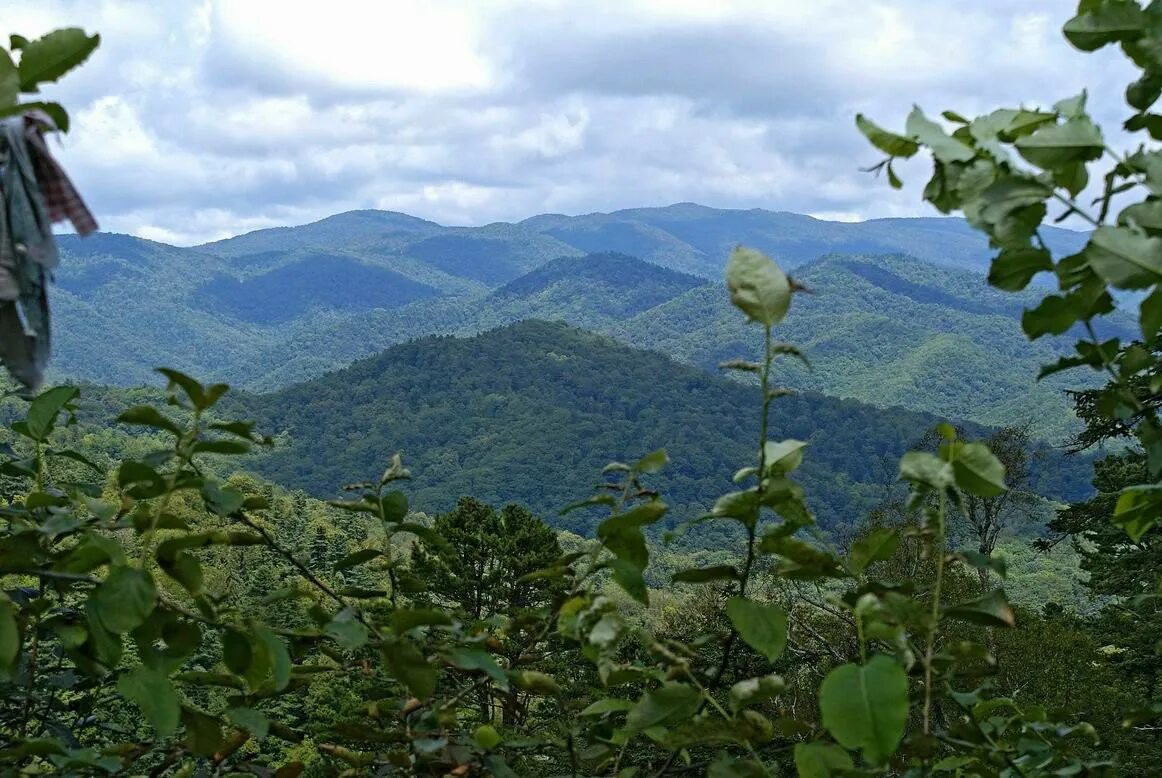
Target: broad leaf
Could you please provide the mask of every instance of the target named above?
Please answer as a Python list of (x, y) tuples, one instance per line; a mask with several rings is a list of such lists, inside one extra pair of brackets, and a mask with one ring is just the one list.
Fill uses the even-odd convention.
[(124, 634), (143, 624), (156, 607), (157, 592), (152, 580), (146, 572), (126, 566), (116, 566), (111, 569), (107, 577), (97, 588), (92, 596), (92, 602), (97, 616), (108, 631), (114, 634)]
[(421, 700), (429, 698), (435, 690), (438, 677), (438, 671), (428, 663), (418, 649), (411, 642), (400, 640), (386, 643), (381, 650), (389, 673), (406, 686), (411, 693)]
[(794, 761), (799, 778), (830, 778), (834, 775), (847, 771), (853, 770), (854, 766), (850, 755), (840, 747), (832, 744), (820, 743), (797, 743), (794, 749)]
[(25, 418), (27, 436), (36, 441), (42, 442), (48, 438), (56, 423), (60, 413), (80, 392), (74, 387), (61, 386), (51, 388), (43, 392), (30, 404)]
[(1015, 146), (1024, 159), (1043, 169), (1050, 170), (1073, 163), (1094, 161), (1104, 154), (1104, 142), (1099, 129), (1088, 118), (1082, 117), (1060, 124), (1044, 125), (1030, 135), (1017, 139)]
[(483, 650), (464, 647), (456, 647), (447, 652), (447, 658), (450, 663), (461, 670), (483, 672), (495, 681), (500, 688), (505, 690), (509, 689), (509, 679), (491, 654)]
[(1003, 465), (983, 443), (967, 443), (955, 445), (956, 455), (952, 462), (952, 468), (957, 486), (964, 491), (978, 496), (987, 497), (995, 496), (1004, 492), (1006, 488), (1004, 482), (1005, 470)]
[(1096, 274), (1112, 286), (1124, 289), (1140, 289), (1149, 287), (1162, 280), (1162, 238), (1151, 237), (1127, 227), (1115, 227), (1103, 226), (1095, 230), (1084, 252), (1090, 266)]
[(780, 656), (785, 648), (787, 636), (787, 615), (781, 608), (764, 604), (742, 597), (732, 597), (727, 604), (727, 614), (733, 626), (740, 636), (749, 646), (773, 663)]
[(672, 583), (702, 583), (726, 580), (737, 580), (740, 576), (738, 571), (733, 565), (719, 565), (699, 568), (695, 568), (679, 571), (672, 576)]
[(7, 596), (0, 594), (0, 678), (10, 678), (20, 650), (21, 642), (19, 627), (16, 617), (17, 611), (15, 606)]
[(1146, 16), (1137, 2), (1102, 2), (1098, 3), (1082, 4), (1087, 10), (1071, 19), (1064, 25), (1063, 32), (1068, 41), (1080, 50), (1087, 51), (1094, 51), (1108, 44), (1135, 39), (1142, 34), (1146, 21)]
[(168, 677), (159, 670), (141, 665), (122, 676), (118, 682), (118, 690), (120, 694), (140, 707), (145, 718), (155, 729), (159, 737), (165, 738), (176, 730), (181, 712), (181, 702)]
[(915, 107), (908, 117), (906, 123), (906, 133), (917, 141), (931, 150), (935, 158), (941, 162), (968, 162), (976, 156), (976, 152), (969, 146), (951, 137), (937, 124), (927, 118), (919, 108)]
[(762, 702), (774, 697), (785, 689), (785, 683), (783, 677), (773, 674), (738, 681), (731, 688), (729, 692), (729, 700), (731, 709), (736, 712), (748, 706)]
[(1028, 247), (1003, 250), (992, 262), (988, 277), (989, 284), (1005, 291), (1019, 291), (1025, 288), (1038, 272), (1051, 271), (1053, 267), (1050, 252), (1041, 248)]
[(732, 304), (746, 314), (749, 319), (769, 327), (783, 320), (790, 305), (791, 287), (786, 275), (769, 257), (757, 251), (739, 246), (732, 253), (726, 270), (726, 281)]
[(856, 576), (862, 573), (871, 563), (888, 559), (893, 555), (898, 547), (900, 539), (899, 534), (896, 530), (886, 527), (880, 527), (872, 530), (865, 536), (853, 542), (849, 556), (849, 567)]
[(856, 124), (861, 133), (878, 149), (891, 157), (899, 157), (908, 158), (917, 153), (919, 146), (915, 140), (884, 130), (861, 114), (856, 114)]
[(84, 62), (100, 43), (99, 35), (88, 36), (80, 28), (65, 28), (53, 31), (40, 38), (25, 43), (21, 50), (19, 72), (21, 89), (26, 92), (37, 92), (39, 83), (54, 82), (66, 73)]
[(977, 599), (946, 608), (944, 612), (944, 617), (967, 621), (988, 626), (1015, 627), (1015, 616), (1002, 588), (996, 589)]
[(250, 708), (240, 708), (227, 709), (226, 715), (231, 723), (247, 731), (256, 740), (261, 740), (266, 737), (269, 729), (269, 720), (264, 712)]
[(819, 693), (823, 724), (836, 740), (848, 750), (860, 749), (868, 761), (874, 764), (881, 764), (894, 753), (903, 736), (909, 710), (907, 677), (903, 669), (891, 657), (876, 655), (866, 665), (846, 664), (833, 669), (824, 680)]
[(940, 490), (952, 484), (954, 478), (952, 468), (947, 462), (928, 452), (907, 452), (901, 457), (899, 475), (902, 480)]
[(693, 716), (699, 707), (702, 699), (701, 693), (694, 686), (673, 682), (668, 682), (648, 692), (639, 700), (628, 714), (626, 723), (629, 730), (633, 732), (640, 732), (644, 730), (685, 720)]

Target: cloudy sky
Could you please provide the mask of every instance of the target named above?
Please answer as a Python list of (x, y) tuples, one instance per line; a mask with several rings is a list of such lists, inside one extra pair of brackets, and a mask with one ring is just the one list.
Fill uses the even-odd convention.
[[(104, 43), (87, 65), (47, 93), (70, 107), (75, 125), (58, 152), (105, 229), (181, 244), (197, 243), (267, 226), (302, 223), (356, 207), (400, 210), (444, 223), (473, 225), (549, 212), (578, 213), (688, 201), (723, 207), (784, 209), (843, 220), (927, 213), (917, 197), (924, 166), (901, 168), (910, 186), (898, 194), (859, 169), (878, 160), (852, 127), (857, 110), (897, 128), (915, 101), (934, 115), (948, 107), (967, 114), (1005, 104), (1047, 104), (1089, 86), (1093, 94), (1117, 97), (1127, 74), (1113, 54), (1084, 55), (1072, 51), (1058, 33), (1075, 0), (604, 0), (507, 2), (503, 0), (328, 0), (322, 3), (254, 0), (135, 2), (128, 0), (8, 0), (2, 17), (11, 31), (31, 37), (61, 25), (101, 32)], [(1115, 101), (1094, 107), (1111, 122), (1119, 115)]]

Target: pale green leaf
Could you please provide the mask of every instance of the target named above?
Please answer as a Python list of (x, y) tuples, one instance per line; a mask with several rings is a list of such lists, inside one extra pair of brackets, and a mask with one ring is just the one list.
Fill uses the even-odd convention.
[(903, 736), (909, 709), (907, 676), (899, 664), (890, 657), (877, 654), (866, 665), (844, 664), (830, 671), (824, 680), (819, 695), (823, 724), (836, 740), (847, 749), (860, 749), (871, 764), (881, 764), (894, 753)]

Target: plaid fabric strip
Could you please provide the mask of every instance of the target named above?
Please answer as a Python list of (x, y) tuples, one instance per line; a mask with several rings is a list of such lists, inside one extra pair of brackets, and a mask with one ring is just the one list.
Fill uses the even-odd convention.
[(33, 164), (36, 176), (50, 218), (52, 222), (70, 221), (78, 234), (83, 236), (98, 230), (97, 222), (63, 169), (52, 156), (42, 134), (41, 123), (31, 117), (27, 117), (27, 138), (32, 151)]

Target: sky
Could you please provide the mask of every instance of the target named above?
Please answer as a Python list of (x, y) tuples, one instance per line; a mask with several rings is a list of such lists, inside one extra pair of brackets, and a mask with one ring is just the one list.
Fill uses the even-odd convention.
[(879, 159), (854, 128), (854, 113), (862, 111), (886, 127), (898, 129), (915, 102), (933, 117), (949, 107), (969, 116), (1002, 105), (1047, 105), (1089, 87), (1097, 117), (1114, 127), (1128, 70), (1113, 52), (1085, 55), (1071, 49), (1059, 32), (1077, 4), (1071, 0), (601, 0), (464, 0), (199, 1), (195, 0), (8, 0), (3, 17), (11, 32), (33, 37), (60, 26), (79, 26), (102, 35), (102, 45), (87, 64), (44, 92), (70, 109), (74, 126), (55, 148), (104, 229), (186, 246), (269, 226), (301, 224), (346, 210), (372, 208), (401, 211), (445, 224), (478, 225), (549, 212), (575, 214), (691, 201), (717, 207), (784, 210), (843, 220), (932, 214), (919, 198), (928, 164), (918, 160), (897, 168), (907, 185), (899, 193), (864, 171)]

